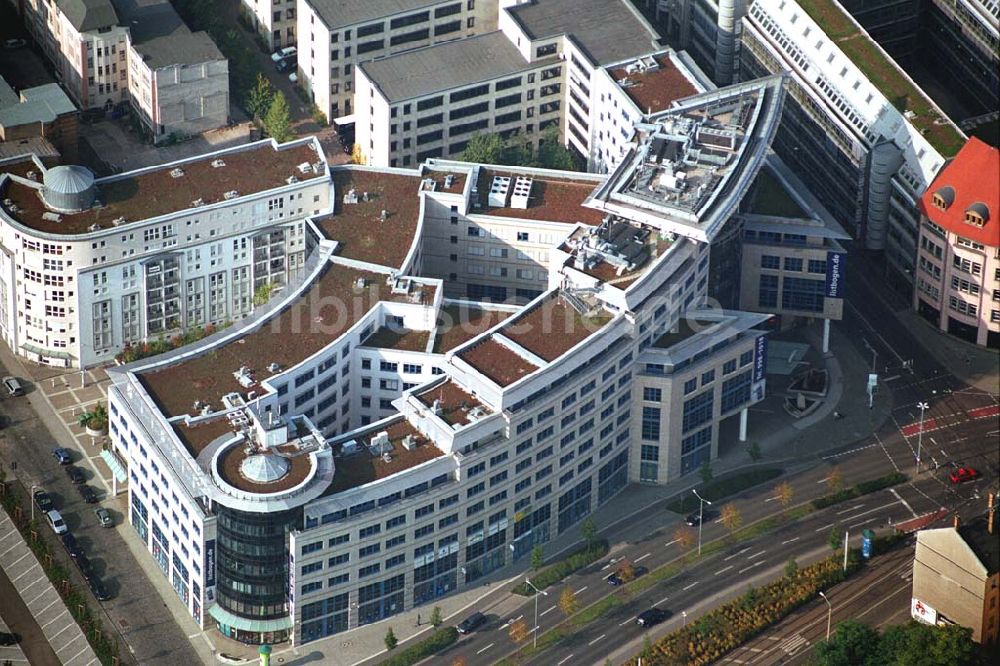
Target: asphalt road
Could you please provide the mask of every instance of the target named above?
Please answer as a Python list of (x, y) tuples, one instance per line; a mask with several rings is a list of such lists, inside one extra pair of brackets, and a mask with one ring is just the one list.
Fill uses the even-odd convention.
[[(118, 530), (130, 529), (117, 501), (108, 501), (100, 483), (93, 478), (93, 470), (81, 461), (81, 452), (74, 450), (70, 454), (102, 501), (95, 505), (85, 504), (61, 467), (50, 454), (56, 437), (37, 415), (26, 397), (12, 398), (5, 396), (0, 401), (0, 414), (8, 424), (0, 433), (0, 459), (10, 479), (10, 463), (17, 461), (16, 475), (29, 491), (31, 483), (38, 484), (48, 492), (92, 563), (97, 574), (114, 598), (102, 603), (93, 598), (78, 569), (73, 565), (57, 537), (47, 527), (41, 530), (56, 557), (68, 565), (73, 583), (87, 594), (90, 605), (102, 615), (109, 630), (113, 625), (119, 636), (124, 663), (160, 665), (197, 664), (200, 660), (154, 586), (143, 574)], [(107, 508), (115, 521), (115, 529), (100, 528), (93, 511), (98, 505)], [(2, 375), (11, 374), (0, 364)], [(53, 430), (62, 427), (51, 423)]]

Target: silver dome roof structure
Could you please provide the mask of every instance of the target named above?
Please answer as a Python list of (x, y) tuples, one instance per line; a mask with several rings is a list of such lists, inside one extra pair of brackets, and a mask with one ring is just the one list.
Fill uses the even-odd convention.
[(286, 475), (289, 469), (289, 463), (287, 459), (268, 453), (262, 453), (249, 456), (241, 463), (240, 472), (244, 477), (258, 483), (269, 483), (277, 481)]
[(74, 165), (62, 165), (47, 170), (44, 175), (44, 184), (42, 190), (42, 197), (46, 206), (54, 211), (69, 213), (82, 211), (91, 207), (96, 197), (96, 189), (93, 173), (85, 167)]

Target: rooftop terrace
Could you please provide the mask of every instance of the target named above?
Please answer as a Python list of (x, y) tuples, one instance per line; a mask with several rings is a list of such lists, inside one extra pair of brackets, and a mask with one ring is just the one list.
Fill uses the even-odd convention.
[[(433, 407), (436, 401), (441, 410), (438, 416), (451, 425), (456, 425), (474, 422), (477, 417), (481, 417), (491, 413), (488, 407), (454, 381), (448, 380), (416, 396), (426, 407)], [(470, 412), (474, 415), (470, 419)]]
[[(171, 366), (142, 373), (139, 378), (162, 411), (168, 417), (199, 412), (194, 403), (208, 404), (215, 410), (221, 409), (221, 397), (231, 392), (243, 394), (256, 388), (259, 381), (271, 375), (266, 368), (274, 362), (283, 370), (296, 364), (333, 342), (381, 300), (410, 300), (408, 295), (392, 294), (385, 275), (355, 270), (339, 265), (331, 265), (298, 299), (258, 328), (238, 339), (206, 349), (200, 355)], [(233, 375), (242, 368), (248, 368), (252, 383), (243, 386)], [(359, 279), (366, 280), (364, 289), (356, 286)]]
[(500, 332), (507, 338), (548, 362), (554, 361), (572, 348), (608, 323), (612, 317), (604, 311), (582, 314), (568, 302), (566, 297), (559, 295), (548, 298), (514, 320), (504, 325)]
[[(336, 198), (333, 215), (316, 220), (326, 237), (339, 241), (338, 256), (393, 268), (400, 268), (413, 243), (419, 215), (421, 178), (416, 175), (403, 175), (348, 168), (331, 169)], [(382, 211), (387, 214), (383, 221)]]
[(433, 349), (434, 353), (445, 353), (461, 345), (511, 316), (514, 313), (496, 310), (490, 310), (477, 307), (467, 307), (455, 305), (451, 305), (441, 308), (437, 322), (438, 326)]
[(649, 263), (669, 249), (673, 242), (656, 230), (638, 226), (617, 218), (611, 218), (596, 228), (578, 228), (567, 240), (562, 248), (573, 255), (567, 264), (603, 282), (624, 288), (643, 272)]
[[(307, 453), (300, 452), (297, 444), (293, 443), (277, 447), (277, 452), (262, 453), (255, 451), (248, 453), (246, 445), (241, 444), (233, 445), (218, 458), (217, 470), (221, 478), (230, 485), (243, 491), (257, 493), (273, 493), (288, 490), (297, 486), (305, 480), (313, 468), (312, 460)], [(263, 455), (269, 457), (278, 465), (287, 464), (287, 472), (272, 482), (261, 482), (245, 475), (242, 471), (243, 463), (252, 455)]]
[(360, 344), (364, 346), (405, 351), (425, 352), (430, 335), (430, 331), (399, 329), (382, 326)]
[[(269, 142), (261, 142), (246, 150), (205, 157), (178, 165), (165, 165), (145, 172), (97, 180), (97, 199), (103, 204), (75, 214), (59, 214), (59, 221), (42, 219), (47, 210), (39, 195), (40, 183), (35, 186), (9, 181), (0, 194), (0, 199), (10, 199), (18, 211), (12, 214), (9, 206), (4, 206), (5, 212), (17, 221), (39, 232), (70, 235), (87, 233), (96, 225), (103, 230), (113, 228), (115, 219), (124, 218), (126, 224), (195, 208), (194, 202), (201, 200), (201, 206), (225, 201), (225, 194), (234, 191), (243, 196), (286, 186), (289, 177), (305, 180), (319, 177), (314, 168), (304, 173), (297, 166), (304, 163), (314, 164), (320, 161), (311, 143), (275, 150)], [(179, 167), (183, 174), (176, 178), (170, 174)], [(212, 162), (221, 159), (225, 166), (213, 167)]]
[(944, 158), (953, 157), (964, 144), (965, 139), (959, 130), (949, 121), (938, 123), (943, 116), (925, 93), (913, 83), (893, 59), (886, 54), (850, 16), (839, 3), (832, 0), (795, 0), (799, 5), (827, 34), (868, 79), (901, 112), (911, 111), (916, 115), (908, 120)]
[[(444, 452), (435, 446), (406, 420), (401, 418), (384, 429), (388, 434), (391, 445), (390, 461), (384, 460), (381, 455), (373, 454), (369, 447), (370, 440), (381, 428), (373, 428), (358, 439), (358, 453), (335, 458), (335, 471), (332, 484), (324, 494), (330, 495), (364, 485), (393, 475), (444, 455)], [(408, 436), (414, 437), (416, 444), (415, 448), (408, 450), (403, 445), (403, 440)]]
[(641, 59), (642, 66), (637, 68), (634, 64), (610, 69), (609, 72), (639, 109), (647, 114), (666, 109), (675, 100), (695, 94), (699, 92), (685, 74), (675, 66), (669, 55)]
[(572, 224), (579, 222), (590, 225), (600, 225), (604, 215), (599, 211), (583, 207), (582, 203), (597, 185), (597, 181), (588, 179), (572, 180), (553, 179), (534, 177), (527, 208), (514, 208), (509, 204), (503, 207), (490, 207), (487, 202), (492, 181), (495, 176), (509, 176), (514, 177), (519, 174), (483, 168), (480, 172), (478, 187), (480, 210), (474, 211), (490, 215), (550, 222), (560, 222)]
[(536, 365), (528, 361), (504, 345), (489, 337), (479, 342), (460, 353), (459, 357), (481, 372), (491, 380), (503, 387), (510, 385), (538, 369)]

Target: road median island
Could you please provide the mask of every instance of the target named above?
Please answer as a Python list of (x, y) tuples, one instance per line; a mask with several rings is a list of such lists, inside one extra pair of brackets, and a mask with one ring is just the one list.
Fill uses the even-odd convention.
[[(546, 567), (530, 578), (533, 585), (541, 591), (561, 581), (566, 577), (606, 556), (609, 551), (609, 545), (607, 539), (599, 539), (585, 545), (566, 557)], [(531, 596), (535, 593), (528, 584), (522, 582), (512, 589), (513, 593), (523, 596)]]
[(816, 498), (811, 501), (812, 506), (817, 510), (825, 508), (867, 494), (906, 482), (909, 478), (899, 471), (867, 481), (861, 482), (852, 487), (843, 489), (835, 493)]
[[(707, 500), (714, 502), (741, 492), (772, 480), (784, 474), (784, 470), (776, 468), (761, 468), (741, 472), (707, 482), (698, 488), (699, 494)], [(666, 505), (667, 510), (680, 514), (686, 514), (698, 509), (699, 503), (692, 493), (687, 492), (673, 500)]]
[(436, 654), (455, 643), (458, 638), (458, 632), (456, 628), (450, 626), (437, 629), (428, 637), (381, 662), (381, 666), (410, 666)]

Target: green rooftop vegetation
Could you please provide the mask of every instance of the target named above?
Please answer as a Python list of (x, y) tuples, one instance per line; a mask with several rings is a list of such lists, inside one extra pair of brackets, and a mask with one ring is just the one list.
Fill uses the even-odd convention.
[(941, 113), (936, 109), (930, 99), (910, 81), (895, 61), (888, 57), (864, 31), (859, 28), (840, 5), (830, 0), (796, 0), (809, 16), (821, 26), (827, 34), (883, 95), (901, 112), (912, 111), (916, 116), (909, 121), (944, 158), (953, 157), (965, 143), (965, 139), (959, 130)]
[(755, 182), (750, 209), (751, 214), (788, 218), (802, 218), (807, 217), (806, 212), (799, 206), (773, 174), (766, 168), (760, 170)]

